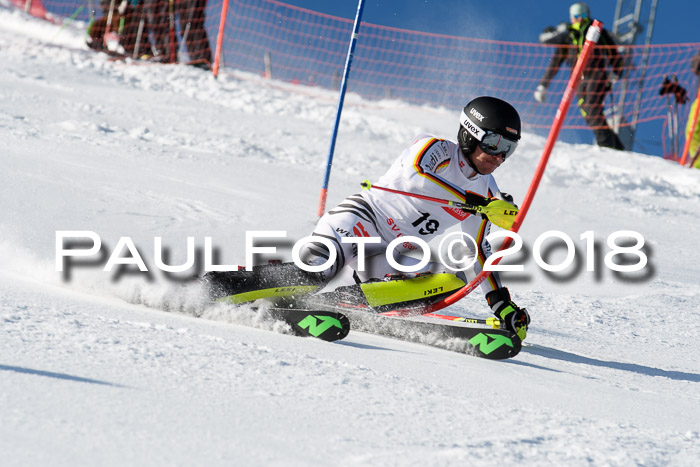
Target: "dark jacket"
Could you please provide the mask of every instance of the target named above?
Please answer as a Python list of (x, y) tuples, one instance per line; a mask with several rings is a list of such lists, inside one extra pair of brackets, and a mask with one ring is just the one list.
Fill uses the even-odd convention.
[[(583, 47), (585, 40), (586, 33), (591, 24), (590, 20), (584, 20), (588, 24), (582, 24), (583, 28), (580, 29), (569, 23), (562, 23), (556, 28), (549, 28), (540, 35), (540, 43), (562, 46), (556, 48), (540, 84), (547, 88), (558, 71), (560, 66), (563, 62), (568, 61), (571, 67), (575, 66), (576, 60)], [(598, 46), (611, 46), (609, 47), (595, 47), (586, 67), (583, 71), (582, 81), (607, 81), (607, 75), (606, 66), (609, 64), (615, 74), (620, 77), (623, 71), (623, 60), (615, 47), (616, 44), (607, 30), (602, 29), (598, 42)]]

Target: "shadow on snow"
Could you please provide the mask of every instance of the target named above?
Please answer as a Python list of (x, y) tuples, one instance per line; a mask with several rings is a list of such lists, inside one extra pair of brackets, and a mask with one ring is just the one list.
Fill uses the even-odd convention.
[(10, 371), (14, 372), (48, 377), (53, 378), (78, 382), (103, 385), (118, 387), (125, 387), (121, 385), (103, 381), (87, 378), (66, 374), (33, 369), (21, 367), (4, 365), (0, 364), (0, 371)]
[(694, 382), (700, 382), (700, 374), (666, 370), (636, 364), (601, 360), (583, 356), (568, 352), (539, 345), (528, 345), (527, 347), (523, 347), (522, 352), (541, 356), (547, 358), (602, 367), (631, 372), (654, 377), (663, 377), (675, 380)]

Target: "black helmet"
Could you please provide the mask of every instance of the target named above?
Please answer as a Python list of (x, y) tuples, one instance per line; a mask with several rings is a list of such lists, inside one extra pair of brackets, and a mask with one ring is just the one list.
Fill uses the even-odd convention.
[[(518, 113), (512, 105), (498, 98), (487, 96), (482, 96), (474, 99), (465, 106), (460, 117), (460, 126), (458, 134), (459, 145), (465, 157), (472, 153), (476, 148), (477, 144), (490, 134), (495, 133), (512, 142), (517, 143), (521, 136), (521, 121)], [(513, 144), (509, 154), (515, 149), (515, 144)]]

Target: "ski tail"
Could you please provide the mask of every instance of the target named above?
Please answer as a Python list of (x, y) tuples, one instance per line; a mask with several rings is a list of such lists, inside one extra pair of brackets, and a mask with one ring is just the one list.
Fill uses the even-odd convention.
[(273, 308), (268, 309), (273, 318), (281, 320), (290, 325), (295, 335), (303, 337), (313, 337), (330, 342), (344, 339), (348, 334), (350, 330), (350, 322), (347, 316), (337, 311), (329, 311), (309, 309), (287, 308)]
[(202, 279), (210, 298), (214, 300), (234, 304), (248, 303), (263, 299), (292, 298), (313, 293), (323, 284), (320, 275), (301, 270), (292, 263), (272, 263), (261, 266), (254, 266), (252, 271), (242, 270), (233, 271), (209, 272)]

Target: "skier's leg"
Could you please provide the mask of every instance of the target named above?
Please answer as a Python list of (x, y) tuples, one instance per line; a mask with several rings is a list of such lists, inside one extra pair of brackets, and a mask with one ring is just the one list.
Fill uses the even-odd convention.
[[(203, 279), (208, 286), (211, 297), (215, 299), (260, 290), (295, 287), (295, 294), (311, 293), (325, 285), (347, 264), (353, 264), (357, 261), (360, 248), (357, 243), (346, 243), (341, 240), (346, 237), (378, 237), (380, 242), (364, 246), (366, 256), (375, 255), (386, 246), (375, 228), (376, 223), (373, 217), (357, 210), (357, 202), (350, 197), (339, 206), (322, 217), (310, 237), (317, 238), (302, 245), (299, 256), (303, 263), (310, 266), (328, 265), (321, 272), (307, 272), (293, 263), (284, 263), (255, 266), (252, 271), (210, 272)], [(274, 297), (274, 289), (268, 293)], [(334, 255), (333, 261), (328, 260)], [(285, 290), (279, 293), (289, 292)]]
[(581, 112), (587, 124), (591, 127), (595, 137), (597, 145), (601, 147), (607, 147), (621, 150), (625, 149), (617, 134), (608, 126), (604, 113), (604, 102), (607, 92), (606, 88), (602, 84), (592, 83), (588, 83), (580, 88), (579, 97), (579, 104)]
[[(256, 291), (268, 291), (264, 294), (252, 295), (239, 301), (247, 301), (267, 297), (295, 294), (311, 293), (324, 283), (322, 274), (304, 271), (292, 263), (274, 263), (266, 265), (254, 266), (252, 271), (243, 270), (239, 271), (209, 272), (203, 277), (210, 296), (214, 300), (235, 295), (249, 294)], [(282, 288), (291, 288), (295, 290), (274, 290)]]
[[(348, 209), (336, 208), (323, 216), (319, 221), (311, 236), (317, 238), (319, 241), (312, 241), (303, 246), (300, 253), (301, 260), (307, 265), (316, 266), (327, 264), (326, 268), (321, 272), (326, 283), (332, 279), (346, 266), (357, 267), (362, 253), (362, 259), (384, 254), (387, 244), (381, 237), (376, 228), (376, 223), (373, 218)], [(375, 239), (375, 243), (364, 243), (360, 245), (354, 242), (343, 242), (343, 238), (366, 238), (371, 237)], [(352, 204), (347, 199), (341, 206)], [(334, 256), (333, 262), (329, 260)]]

